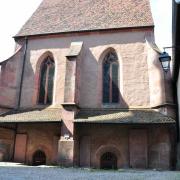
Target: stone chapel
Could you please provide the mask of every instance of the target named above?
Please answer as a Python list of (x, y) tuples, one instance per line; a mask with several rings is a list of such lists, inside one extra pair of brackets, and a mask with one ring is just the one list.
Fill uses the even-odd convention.
[(176, 138), (176, 125), (173, 100), (169, 81), (170, 71), (165, 76), (159, 60), (159, 51), (154, 42), (154, 27), (149, 0), (43, 0), (38, 8), (18, 33), (14, 37), (16, 48), (14, 55), (0, 63), (0, 161), (11, 161), (34, 165), (48, 164), (59, 165), (67, 167), (72, 166), (108, 169), (127, 168), (150, 168), (169, 169), (174, 166)]

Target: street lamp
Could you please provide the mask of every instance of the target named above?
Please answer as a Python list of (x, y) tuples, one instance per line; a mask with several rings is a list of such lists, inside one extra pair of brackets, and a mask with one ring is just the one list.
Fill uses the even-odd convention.
[(160, 54), (159, 59), (159, 60), (161, 63), (163, 70), (167, 73), (169, 71), (170, 67), (171, 56), (169, 56), (169, 54), (164, 51), (164, 52)]

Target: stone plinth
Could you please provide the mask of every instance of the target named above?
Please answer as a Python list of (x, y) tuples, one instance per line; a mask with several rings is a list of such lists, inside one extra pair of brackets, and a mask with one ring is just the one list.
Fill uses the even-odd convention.
[(62, 166), (68, 167), (72, 167), (73, 165), (74, 148), (74, 140), (72, 138), (68, 139), (66, 139), (63, 137), (61, 137), (60, 141), (59, 139), (58, 148), (58, 164)]

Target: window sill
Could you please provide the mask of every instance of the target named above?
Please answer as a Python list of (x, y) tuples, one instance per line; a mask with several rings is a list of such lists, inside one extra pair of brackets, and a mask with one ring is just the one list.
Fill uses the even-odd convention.
[(51, 104), (38, 104), (34, 107), (39, 108), (44, 108), (51, 107), (53, 105)]
[(102, 106), (104, 108), (120, 108), (121, 107), (120, 103), (103, 103)]

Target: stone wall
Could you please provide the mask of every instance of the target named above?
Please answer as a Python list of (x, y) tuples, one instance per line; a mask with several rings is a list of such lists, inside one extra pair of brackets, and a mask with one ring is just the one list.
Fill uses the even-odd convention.
[(11, 161), (13, 160), (14, 146), (15, 131), (12, 129), (4, 128), (0, 128), (0, 161)]
[[(26, 63), (25, 68), (25, 74), (23, 84), (21, 107), (31, 107), (37, 105), (37, 100), (39, 88), (39, 76), (41, 63), (49, 54), (54, 58), (55, 64), (55, 77), (54, 84), (53, 105), (55, 106), (64, 103), (64, 89), (65, 79), (66, 63), (67, 59), (66, 58), (71, 42), (83, 41), (83, 48), (81, 58), (81, 64), (79, 65), (81, 70), (80, 85), (80, 96), (79, 103), (80, 107), (91, 108), (99, 108), (104, 107), (102, 104), (102, 65), (103, 57), (109, 49), (114, 49), (118, 55), (119, 67), (119, 77), (120, 103), (115, 106), (119, 108), (124, 107), (149, 107), (152, 105), (159, 104), (164, 101), (161, 99), (164, 89), (162, 88), (163, 78), (156, 82), (156, 89), (154, 90), (154, 86), (150, 86), (150, 81), (153, 81), (156, 77), (163, 76), (160, 64), (157, 56), (152, 56), (151, 62), (147, 57), (150, 57), (150, 54), (156, 51), (149, 52), (147, 46), (145, 39), (147, 32), (153, 36), (152, 29), (143, 29), (141, 30), (124, 31), (117, 32), (117, 31), (105, 33), (88, 33), (63, 35), (56, 36), (54, 37), (48, 36), (48, 38), (30, 38), (28, 41), (28, 46)], [(157, 70), (152, 73), (148, 72), (153, 70), (150, 67), (154, 62), (159, 65), (152, 67)], [(159, 91), (157, 102), (150, 103), (152, 98), (155, 102), (157, 98), (155, 98), (157, 90)]]
[(0, 105), (4, 107), (15, 107), (17, 106), (19, 93), (20, 79), (22, 71), (23, 53), (23, 47), (19, 47), (19, 48), (15, 54), (6, 61), (2, 63), (0, 71)]
[[(23, 87), (21, 101), (21, 107), (25, 108), (28, 107), (36, 106), (38, 101), (38, 97), (40, 77), (40, 67), (43, 60), (49, 55), (55, 60), (55, 72), (53, 96), (53, 105), (56, 106), (64, 102), (64, 90), (66, 66), (66, 56), (72, 42), (83, 41), (83, 47), (79, 66), (81, 76), (77, 76), (77, 80), (80, 84), (78, 100), (80, 107), (93, 108), (100, 108), (105, 106), (102, 103), (102, 62), (105, 55), (110, 49), (114, 49), (118, 55), (119, 67), (119, 79), (120, 103), (115, 106), (110, 106), (119, 108), (126, 107), (150, 107), (158, 106), (165, 102), (165, 96), (168, 97), (168, 102), (173, 102), (172, 98), (168, 95), (172, 92), (166, 91), (166, 96), (165, 94), (163, 73), (158, 57), (158, 53), (152, 49), (145, 39), (147, 35), (152, 37), (150, 38), (153, 39), (153, 32), (151, 28), (145, 29), (120, 31), (102, 32), (71, 34), (42, 37), (34, 37), (28, 39), (25, 69), (25, 74), (23, 78)], [(17, 103), (19, 92), (19, 88), (23, 57), (23, 48), (2, 65), (0, 77), (0, 105), (2, 102), (4, 106), (14, 107)]]
[[(103, 124), (75, 124), (76, 134), (76, 140), (79, 141), (77, 146), (75, 150), (76, 157), (76, 161), (77, 165), (84, 166), (89, 166), (97, 168), (101, 167), (100, 166), (100, 158), (103, 153), (108, 152), (113, 152), (117, 156), (118, 160), (118, 168), (147, 168), (168, 169), (172, 167), (172, 162), (174, 151), (174, 143), (172, 139), (172, 134), (169, 127), (165, 125), (140, 125), (142, 126), (135, 125), (131, 125), (127, 126), (123, 125)], [(171, 127), (174, 131), (175, 131), (175, 127)]]
[[(158, 59), (158, 55), (146, 40), (147, 35), (153, 37), (153, 28), (140, 29), (120, 30), (108, 32), (100, 32), (78, 33), (37, 37), (29, 37), (27, 45), (24, 74), (22, 87), (21, 108), (34, 108), (39, 107), (38, 100), (41, 64), (46, 57), (50, 56), (54, 59), (55, 65), (55, 70), (53, 96), (53, 101), (52, 106), (65, 106), (69, 103), (77, 102), (80, 108), (148, 108), (163, 105), (166, 101), (166, 96), (170, 99), (172, 97), (165, 93), (165, 87), (162, 68)], [(70, 110), (63, 109), (62, 114), (62, 132), (60, 124), (44, 123), (24, 123), (18, 125), (15, 150), (15, 160), (31, 164), (33, 155), (36, 150), (43, 150), (47, 157), (47, 164), (54, 163), (59, 159), (67, 162), (67, 164), (85, 166), (100, 167), (99, 159), (106, 150), (110, 151), (117, 155), (119, 168), (133, 167), (134, 168), (142, 167), (159, 168), (167, 168), (171, 166), (171, 144), (169, 130), (160, 125), (154, 126), (124, 126), (108, 124), (96, 125), (76, 125), (75, 130), (73, 121), (77, 109), (73, 104)], [(22, 70), (23, 52), (22, 48), (15, 55), (3, 64), (0, 77), (0, 105), (16, 107), (18, 102), (20, 79)], [(112, 104), (106, 105), (102, 104), (102, 63), (106, 53), (111, 50), (116, 51), (118, 57), (119, 69), (119, 80), (120, 102), (117, 104)], [(81, 54), (77, 58), (78, 62), (76, 68), (71, 73), (72, 76), (67, 80), (74, 78), (72, 84), (77, 81), (76, 92), (73, 91), (72, 97), (68, 94), (65, 88), (65, 81), (67, 72), (67, 60), (66, 56), (72, 42), (83, 42), (83, 46)], [(64, 104), (65, 91), (66, 91), (67, 101), (71, 100), (74, 102), (67, 102)], [(65, 136), (70, 135), (69, 139), (67, 142)], [(59, 152), (57, 152), (58, 146), (59, 142)]]
[[(36, 152), (38, 150), (43, 150), (46, 155), (46, 163), (49, 164), (56, 164), (57, 160), (58, 145), (58, 141), (60, 136), (61, 130), (61, 125), (58, 123), (30, 123), (32, 124), (27, 123), (22, 124), (24, 123), (18, 125), (17, 134), (22, 135), (26, 135), (27, 137), (26, 141), (27, 142), (23, 141), (26, 145), (25, 152), (25, 157), (24, 162), (26, 162), (28, 164), (32, 164), (32, 157), (35, 151)], [(24, 144), (23, 145), (21, 140), (21, 146), (17, 147), (16, 151), (22, 151)], [(24, 157), (20, 157), (21, 161), (23, 158)], [(21, 156), (23, 156), (23, 153), (21, 153)]]

